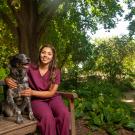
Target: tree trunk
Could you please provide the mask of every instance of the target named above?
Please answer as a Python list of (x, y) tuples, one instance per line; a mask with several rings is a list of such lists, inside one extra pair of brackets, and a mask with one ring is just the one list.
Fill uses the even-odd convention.
[(39, 46), (38, 43), (38, 38), (35, 36), (33, 35), (32, 34), (30, 39), (27, 35), (28, 35), (28, 32), (23, 30), (23, 27), (22, 30), (21, 29), (18, 39), (19, 37), (18, 44), (19, 53), (24, 53), (28, 55), (31, 59), (31, 61), (35, 63), (36, 62), (37, 62)]
[(21, 0), (21, 8), (19, 16), (19, 18), (17, 18), (18, 22), (18, 45), (19, 51), (20, 53), (24, 53), (28, 55), (31, 59), (31, 61), (35, 63), (36, 62), (37, 62), (38, 55), (38, 51), (39, 45), (38, 46), (39, 40), (39, 35), (37, 31), (38, 30), (38, 26), (37, 24), (38, 22), (37, 7), (36, 3), (32, 0)]
[[(20, 53), (24, 53), (28, 55), (31, 59), (32, 62), (37, 62), (39, 46), (39, 42), (42, 35), (45, 34), (45, 31), (48, 25), (48, 24), (54, 15), (58, 7), (62, 1), (63, 0), (56, 0), (48, 2), (49, 1), (45, 1), (43, 2), (47, 4), (44, 8), (42, 12), (40, 12), (39, 13), (38, 8), (44, 3), (36, 0), (21, 0), (19, 1), (20, 7), (18, 10), (13, 3), (13, 0), (7, 0), (9, 8), (10, 8), (13, 13), (14, 16), (16, 21), (16, 24), (14, 28), (18, 29), (17, 30), (16, 34), (14, 35), (18, 37), (18, 48)], [(11, 27), (12, 33), (14, 29)], [(10, 22), (9, 20), (8, 22)], [(15, 24), (14, 22), (13, 24)]]

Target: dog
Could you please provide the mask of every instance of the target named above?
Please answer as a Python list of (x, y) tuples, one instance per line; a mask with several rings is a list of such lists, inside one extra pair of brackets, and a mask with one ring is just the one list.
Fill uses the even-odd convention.
[(15, 55), (10, 58), (9, 64), (10, 68), (9, 66), (10, 71), (9, 76), (10, 77), (17, 83), (17, 88), (12, 89), (8, 88), (6, 97), (6, 101), (3, 105), (2, 110), (5, 115), (9, 117), (15, 116), (16, 114), (16, 123), (21, 124), (19, 123), (23, 123), (23, 118), (22, 113), (25, 109), (27, 106), (28, 110), (28, 113), (30, 121), (31, 120), (35, 120), (35, 118), (32, 111), (31, 102), (31, 98), (27, 96), (26, 97), (22, 97), (20, 94), (20, 92), (27, 88), (29, 88), (28, 80), (27, 71), (28, 64), (30, 64), (30, 59), (24, 54), (18, 54), (16, 55)]

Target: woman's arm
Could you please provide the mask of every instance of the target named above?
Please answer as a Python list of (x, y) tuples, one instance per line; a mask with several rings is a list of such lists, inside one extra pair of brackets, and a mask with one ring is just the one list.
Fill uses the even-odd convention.
[(52, 84), (49, 89), (48, 91), (43, 91), (33, 90), (30, 88), (27, 89), (21, 92), (21, 95), (24, 96), (33, 96), (41, 98), (48, 98), (54, 96), (54, 94), (55, 94), (57, 90), (59, 85), (57, 84)]
[[(33, 96), (43, 98), (47, 98), (51, 97), (55, 94), (57, 90), (59, 85), (57, 84), (52, 84), (49, 89), (48, 91), (41, 91), (33, 90), (30, 88), (27, 89), (21, 92), (21, 95), (24, 96)], [(13, 81), (13, 79), (9, 77), (7, 77), (6, 76), (5, 81), (8, 86), (8, 87), (12, 89), (17, 88), (17, 85), (15, 81)]]
[(60, 83), (61, 77), (61, 73), (59, 69), (57, 70), (56, 71), (56, 75), (54, 83), (51, 85), (49, 89), (44, 91), (36, 90), (37, 89), (33, 90), (30, 88), (27, 89), (22, 92), (21, 93), (22, 96), (33, 96), (41, 98), (48, 98), (54, 96), (57, 90)]

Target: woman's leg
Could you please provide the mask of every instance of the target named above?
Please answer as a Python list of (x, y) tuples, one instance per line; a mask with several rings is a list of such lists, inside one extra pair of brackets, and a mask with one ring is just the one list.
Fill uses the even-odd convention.
[(33, 101), (32, 102), (32, 106), (33, 112), (35, 116), (38, 120), (38, 125), (37, 125), (40, 131), (41, 135), (56, 135), (56, 132), (55, 119), (49, 106), (47, 105), (49, 104), (41, 100), (35, 100)]
[(65, 105), (61, 97), (62, 96), (57, 96), (53, 97), (51, 101), (49, 103), (50, 108), (51, 108), (56, 121), (57, 135), (69, 135), (69, 131), (70, 119), (70, 114), (67, 107)]

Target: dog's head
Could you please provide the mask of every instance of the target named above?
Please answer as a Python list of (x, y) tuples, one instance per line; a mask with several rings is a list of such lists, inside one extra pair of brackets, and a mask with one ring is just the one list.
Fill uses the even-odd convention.
[(10, 59), (9, 63), (12, 69), (13, 68), (25, 68), (27, 64), (28, 65), (30, 62), (30, 58), (29, 58), (24, 54), (17, 54), (13, 56), (10, 58)]
[(21, 83), (25, 80), (24, 79), (26, 80), (27, 73), (26, 73), (28, 66), (30, 62), (30, 59), (24, 54), (19, 54), (12, 56), (9, 61), (9, 66), (10, 72), (9, 76), (11, 77), (19, 83)]

